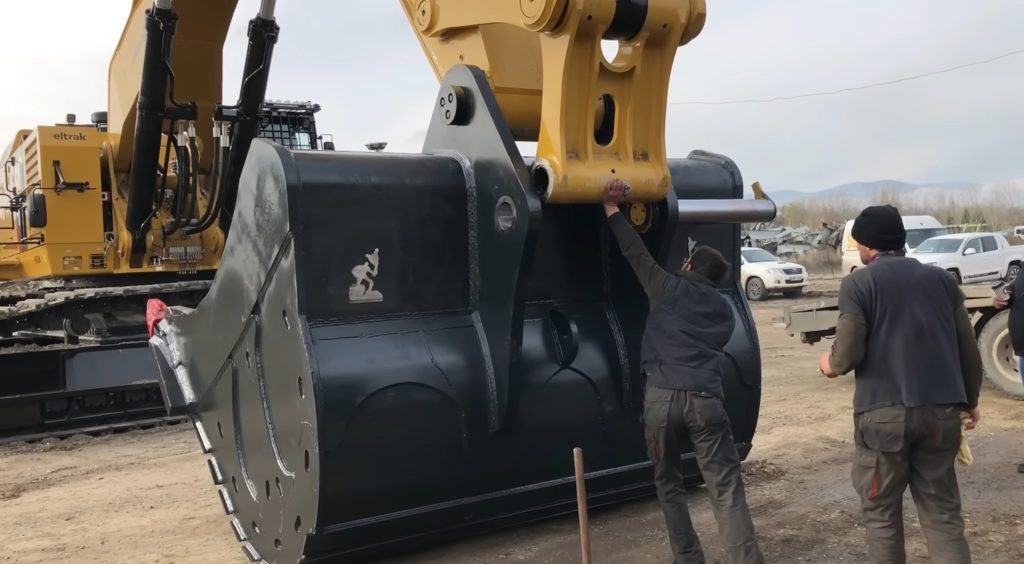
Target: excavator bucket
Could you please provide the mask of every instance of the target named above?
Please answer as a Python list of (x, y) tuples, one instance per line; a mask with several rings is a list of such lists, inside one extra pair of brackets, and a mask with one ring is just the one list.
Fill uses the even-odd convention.
[[(599, 205), (542, 205), (482, 72), (459, 65), (448, 74), (437, 99), (460, 102), (457, 118), (438, 104), (423, 154), (293, 152), (259, 139), (249, 153), (221, 266), (205, 300), (196, 308), (159, 311), (152, 341), (169, 409), (190, 415), (233, 530), (249, 559), (270, 562), (348, 562), (576, 510), (572, 448), (585, 450), (588, 503), (593, 507), (653, 493), (652, 472), (644, 442), (639, 346), (648, 305), (644, 293), (607, 231)], [(664, 202), (631, 207), (629, 215), (655, 256), (668, 268), (679, 268), (695, 243), (713, 245), (739, 265), (739, 221), (770, 219), (775, 210), (770, 201), (743, 201), (743, 182), (731, 160), (707, 152), (669, 162), (674, 191)], [(721, 288), (739, 319), (723, 367), (727, 404), (737, 445), (744, 457), (752, 445), (760, 398), (759, 350), (749, 310), (735, 277)], [(685, 455), (687, 477), (696, 484), (700, 478), (690, 452)]]

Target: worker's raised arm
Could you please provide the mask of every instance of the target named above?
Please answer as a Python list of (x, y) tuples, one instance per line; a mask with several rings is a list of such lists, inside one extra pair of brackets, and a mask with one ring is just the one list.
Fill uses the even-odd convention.
[(632, 227), (620, 211), (619, 206), (625, 198), (625, 183), (620, 180), (613, 180), (606, 186), (603, 202), (605, 213), (608, 219), (609, 226), (618, 244), (623, 255), (631, 266), (652, 303), (659, 300), (671, 279), (671, 275), (660, 266), (651, 256), (639, 235)]

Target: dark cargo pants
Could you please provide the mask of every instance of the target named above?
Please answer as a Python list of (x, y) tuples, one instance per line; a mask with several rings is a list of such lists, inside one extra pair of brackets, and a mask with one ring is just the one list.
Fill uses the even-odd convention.
[(700, 542), (689, 515), (681, 461), (682, 449), (688, 438), (693, 444), (697, 462), (706, 483), (721, 538), (730, 562), (734, 564), (763, 563), (763, 558), (756, 540), (752, 521), (746, 501), (741, 475), (740, 459), (734, 444), (729, 420), (721, 400), (708, 394), (662, 389), (647, 385), (644, 408), (648, 452), (655, 468), (655, 484), (665, 517), (676, 564), (703, 564), (705, 560)]
[(877, 409), (855, 415), (855, 434), (856, 450), (852, 473), (853, 484), (862, 501), (863, 522), (866, 530), (869, 559), (872, 564), (901, 564), (906, 562), (903, 520), (903, 495), (908, 485), (918, 510), (920, 523), (927, 540), (929, 554), (934, 564), (963, 564), (971, 562), (970, 551), (965, 538), (959, 490), (954, 466), (961, 438), (961, 408), (954, 406), (929, 406), (914, 408), (898, 406)]

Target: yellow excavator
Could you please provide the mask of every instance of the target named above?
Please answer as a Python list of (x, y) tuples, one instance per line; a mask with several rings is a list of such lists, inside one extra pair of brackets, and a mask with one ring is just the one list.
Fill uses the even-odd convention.
[(81, 124), (70, 114), (64, 123), (20, 130), (3, 153), (0, 190), (0, 441), (162, 419), (164, 411), (150, 355), (146, 348), (145, 301), (153, 296), (178, 305), (198, 305), (220, 260), (242, 165), (253, 138), (264, 137), (297, 150), (320, 147), (313, 114), (321, 108), (313, 103), (267, 102), (265, 96), (273, 49), (279, 33), (272, 1), (266, 1), (249, 24), (249, 45), (238, 104), (221, 104), (223, 43), (235, 9), (235, 1), (176, 0), (135, 0), (109, 67), (108, 109), (93, 114), (90, 124)]
[[(664, 145), (669, 78), (676, 52), (702, 31), (705, 0), (399, 0), (440, 82), (421, 154), (298, 152), (260, 138), (252, 142), (243, 165), (219, 270), (198, 308), (151, 301), (152, 347), (169, 413), (190, 416), (234, 535), (250, 562), (348, 562), (576, 510), (572, 449), (584, 449), (588, 503), (594, 506), (652, 494), (653, 489), (641, 418), (644, 380), (639, 368), (640, 339), (648, 310), (647, 297), (609, 235), (598, 202), (609, 178), (625, 179), (630, 186), (629, 218), (657, 260), (670, 271), (678, 270), (696, 244), (713, 245), (739, 265), (739, 223), (770, 221), (777, 210), (766, 197), (745, 200), (741, 172), (730, 159), (704, 150), (669, 160)], [(737, 274), (720, 288), (738, 320), (722, 366), (727, 408), (741, 455), (750, 451), (760, 402), (760, 360), (756, 332)], [(685, 476), (694, 483), (701, 481), (691, 453), (685, 453)], [(537, 141), (536, 157), (521, 156), (516, 141)], [(618, 43), (616, 57), (601, 54), (605, 39)]]

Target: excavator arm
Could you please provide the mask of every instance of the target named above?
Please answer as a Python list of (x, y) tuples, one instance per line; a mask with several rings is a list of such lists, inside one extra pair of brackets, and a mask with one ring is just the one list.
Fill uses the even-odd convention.
[[(222, 227), (228, 226), (241, 169), (250, 144), (259, 132), (259, 111), (264, 101), (272, 56), (279, 30), (274, 18), (275, 0), (265, 0), (249, 25), (249, 43), (239, 101), (235, 106), (222, 105), (222, 49), (238, 0), (133, 0), (132, 10), (110, 65), (108, 125), (111, 157), (118, 187), (128, 200), (119, 241), (133, 268), (141, 267), (153, 244), (152, 220), (157, 213), (166, 183), (168, 160), (173, 144), (179, 169), (173, 217), (161, 222), (162, 237), (178, 234), (186, 238), (208, 230), (220, 220)], [(196, 201), (205, 198), (206, 208), (200, 215)]]
[[(615, 176), (630, 182), (632, 201), (652, 202), (664, 199), (671, 185), (665, 148), (665, 120), (670, 73), (677, 48), (695, 38), (703, 27), (706, 14), (705, 0), (510, 0), (483, 2), (476, 0), (400, 0), (439, 79), (456, 64), (474, 65), (485, 72), (511, 131), (518, 141), (538, 141), (537, 159), (532, 169), (534, 185), (548, 203), (598, 202), (605, 181)], [(618, 55), (609, 62), (602, 53), (602, 39), (619, 41)]]

